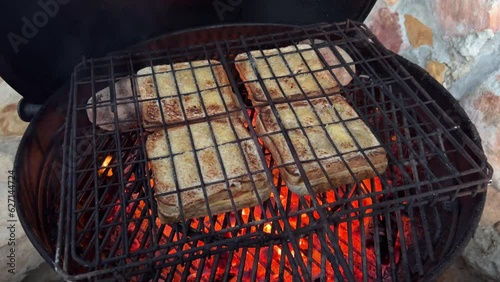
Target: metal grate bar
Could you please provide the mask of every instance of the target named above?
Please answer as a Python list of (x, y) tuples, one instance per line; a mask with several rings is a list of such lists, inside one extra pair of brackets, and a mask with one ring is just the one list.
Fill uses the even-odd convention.
[[(424, 275), (422, 258), (420, 254), (419, 246), (414, 242), (418, 242), (417, 231), (414, 227), (416, 224), (413, 214), (413, 209), (409, 209), (409, 215), (411, 222), (412, 227), (411, 232), (415, 254), (417, 261), (417, 267), (419, 275)], [(428, 224), (423, 223), (423, 231), (425, 235), (425, 239), (427, 250), (432, 261), (434, 251), (432, 246), (432, 242), (430, 239)], [(417, 184), (416, 189), (417, 193), (422, 193), (421, 186), (418, 184), (420, 181), (415, 161), (411, 161), (411, 169)], [(414, 152), (410, 152), (410, 155), (423, 161), (425, 160), (424, 150), (422, 142), (418, 142), (418, 146), (420, 151), (420, 155), (414, 155)], [(420, 205), (419, 209), (423, 222), (425, 222), (425, 212)], [(404, 129), (406, 134), (409, 135), (409, 131), (407, 127), (407, 121), (403, 120)], [(408, 196), (408, 191), (405, 191), (405, 196)]]
[[(295, 149), (292, 143), (291, 138), (281, 122), (278, 122), (280, 129), (291, 152), (293, 158), (311, 196), (315, 194), (312, 189), (312, 186), (307, 178), (306, 173)], [(257, 70), (255, 69), (255, 73), (260, 84), (272, 110), (278, 121), (280, 121), (279, 113), (270, 95), (265, 87), (263, 80)], [(277, 78), (272, 69), (271, 65), (262, 51), (262, 46), (257, 43), (257, 45), (271, 73), (273, 79)], [(242, 44), (248, 53), (252, 65), (256, 64), (250, 53), (251, 49), (248, 46), (245, 39), (242, 39)], [(300, 125), (300, 120), (291, 104), (289, 99), (285, 96), (286, 102), (291, 109), (296, 119)], [(347, 271), (348, 266), (343, 257), (339, 257), (340, 263), (343, 269)], [(320, 214), (320, 220), (321, 218), (327, 227), (328, 225), (324, 220), (327, 216), (322, 213), (322, 209), (317, 209)], [(331, 234), (330, 228), (326, 228), (327, 232), (332, 240), (335, 238), (335, 234)], [(352, 175), (354, 175), (341, 155), (340, 157)], [(318, 208), (319, 204), (312, 196), (313, 205)], [(329, 140), (338, 152), (339, 150), (335, 146), (334, 142), (331, 139), (327, 133)], [(336, 253), (341, 253), (340, 249), (334, 245), (333, 247)], [(319, 163), (322, 171), (326, 176), (326, 171), (321, 163)], [(299, 125), (304, 136), (308, 136), (307, 135), (303, 127)], [(293, 243), (294, 251), (298, 253), (298, 246)], [(348, 279), (352, 280), (353, 278), (351, 273), (347, 272)], [(318, 159), (318, 157), (313, 149), (314, 159)], [(308, 144), (312, 149), (311, 141), (308, 139)], [(294, 79), (299, 87), (301, 87), (295, 77)], [(284, 92), (280, 84), (278, 84), (279, 88)], [(300, 263), (302, 270), (304, 266), (303, 263)], [(282, 57), (283, 55), (279, 49), (278, 50), (278, 51)], [(301, 54), (301, 58), (305, 63), (305, 60)], [(317, 116), (315, 117), (321, 122), (320, 118)], [(287, 65), (289, 71), (292, 72), (289, 66)], [(309, 72), (312, 70), (305, 64), (308, 68)], [(327, 181), (333, 186), (330, 180)], [(320, 84), (316, 79), (316, 83)], [(306, 97), (306, 101), (310, 102)], [(300, 54), (302, 53), (298, 52), (296, 53)], [(282, 60), (286, 63), (286, 60)], [(332, 255), (331, 259), (333, 259)]]
[[(181, 200), (179, 188), (179, 182), (177, 176), (176, 168), (174, 162), (174, 158), (170, 158), (170, 164), (172, 167), (173, 172), (172, 172), (174, 180), (176, 190), (178, 197), (177, 196), (180, 213), (181, 220), (185, 222), (183, 207)], [(158, 84), (154, 67), (152, 54), (150, 52), (149, 57), (149, 67), (151, 68), (153, 80), (154, 89), (157, 100), (161, 101), (160, 93), (158, 88)], [(161, 119), (163, 123), (166, 123), (166, 120), (164, 112), (162, 103), (159, 101), (158, 106), (159, 106)], [(163, 127), (164, 134), (166, 139), (169, 140), (169, 134), (165, 127)], [(168, 152), (173, 152), (170, 142), (166, 142), (168, 147)], [(182, 227), (183, 231), (183, 235), (187, 233), (187, 228), (184, 224)], [(199, 172), (199, 167), (197, 167), (197, 168)], [(202, 181), (201, 177), (199, 181)], [(178, 87), (176, 83), (176, 88)]]
[[(377, 72), (374, 71), (369, 65), (365, 68), (365, 64), (359, 64), (359, 65), (366, 69), (367, 68), (368, 68), (370, 73), (374, 73), (373, 77), (374, 75), (377, 79), (381, 79), (378, 76)], [(380, 104), (369, 95), (369, 92), (365, 92), (366, 95), (367, 93), (367, 97), (370, 97), (372, 101), (378, 108), (383, 109)], [(404, 167), (398, 164), (400, 170), (403, 171), (404, 176), (410, 178), (409, 175), (404, 172)], [(398, 108), (404, 113), (402, 114), (407, 114), (404, 106), (400, 106)], [(397, 134), (397, 132), (398, 132), (396, 124), (393, 124), (393, 128)], [(398, 137), (403, 140), (405, 140), (404, 136), (402, 136), (398, 134)], [(388, 91), (383, 93), (391, 93), (393, 92), (389, 89)], [(384, 119), (389, 115), (385, 114), (383, 115)], [(356, 47), (355, 49), (354, 45), (352, 49), (356, 52)], [(391, 107), (394, 107), (394, 103), (391, 103)], [(356, 81), (356, 77), (354, 74), (354, 78)], [(382, 95), (382, 97), (386, 97), (386, 95)], [(395, 112), (395, 109), (393, 108), (392, 111)], [(411, 149), (411, 145), (407, 147)], [(398, 98), (393, 98), (397, 101)], [(332, 41), (329, 43), (333, 45)], [(404, 121), (407, 118), (403, 118)], [(361, 56), (359, 52), (357, 53)], [(350, 70), (347, 67), (348, 71)], [(400, 147), (397, 148), (400, 150)], [(362, 81), (359, 82), (362, 83)], [(379, 84), (382, 85), (384, 84)]]
[[(400, 78), (400, 76), (388, 63), (385, 58), (379, 60), (389, 72), (394, 76)], [(429, 111), (427, 107), (422, 107), (423, 109), (429, 117), (434, 118), (433, 122), (442, 129), (445, 134), (449, 132), (435, 119), (433, 114)], [(372, 50), (372, 54), (377, 57), (382, 55), (381, 49), (377, 49), (372, 45), (367, 43), (367, 47)], [(415, 93), (407, 84), (399, 83), (404, 89), (406, 93)], [(467, 154), (468, 161), (474, 163), (470, 158), (468, 154), (464, 151), (463, 151), (462, 147), (455, 143), (457, 145), (457, 149), (461, 150), (461, 153)], [(395, 62), (394, 55), (387, 58), (393, 61), (393, 65), (400, 65)], [(425, 93), (421, 87), (417, 87), (420, 93)], [(411, 84), (418, 85), (413, 79)], [(424, 138), (426, 135), (419, 132)], [(456, 142), (455, 139), (449, 139), (453, 142)], [(398, 70), (404, 70), (400, 66)], [(398, 103), (397, 98), (393, 102)], [(430, 100), (429, 96), (427, 94), (426, 97)], [(417, 100), (418, 103), (423, 103), (419, 100)], [(377, 40), (374, 36), (373, 38), (372, 36), (373, 40)], [(405, 71), (404, 71), (406, 75), (410, 75)], [(384, 84), (381, 84), (382, 88), (384, 88)], [(337, 51), (334, 49), (332, 50), (335, 52)], [(447, 115), (442, 115), (445, 117)], [(391, 93), (390, 91), (387, 93)], [(481, 154), (483, 153), (477, 152)], [(374, 76), (378, 77), (377, 75)], [(453, 173), (457, 174), (456, 172)], [(339, 59), (342, 60), (342, 58)]]
[[(431, 107), (422, 107), (423, 111), (430, 117), (435, 125), (439, 126), (443, 133), (449, 137), (449, 139), (458, 150), (462, 153), (469, 163), (475, 164), (475, 163), (470, 157), (470, 156), (456, 140), (456, 139), (451, 136), (448, 131), (429, 109)], [(432, 103), (434, 107), (439, 108), (432, 100), (430, 97), (414, 79), (411, 79), (412, 86), (416, 88), (420, 94), (422, 94)], [(389, 72), (394, 76), (400, 78), (400, 74), (394, 70), (394, 68), (389, 65), (385, 58), (379, 61), (384, 64)], [(397, 69), (405, 74), (405, 75), (410, 76), (410, 74), (403, 68), (399, 65), (393, 56), (389, 57), (389, 58)], [(485, 155), (475, 146), (474, 146), (471, 140), (465, 136), (464, 137), (469, 146), (470, 144), (477, 155)], [(406, 93), (415, 93), (408, 84), (399, 83)], [(382, 55), (382, 52), (388, 52), (386, 51), (382, 51), (369, 44), (368, 46), (373, 52), (377, 56)], [(443, 118), (447, 120), (451, 123), (453, 122), (445, 113), (441, 113)], [(476, 164), (475, 166), (476, 169), (483, 170), (485, 163), (482, 163), (483, 167), (479, 168)], [(379, 40), (373, 35), (374, 42)], [(454, 172), (458, 177), (459, 173), (454, 170), (453, 174)], [(418, 132), (424, 136), (426, 136), (424, 132)], [(419, 100), (417, 100), (418, 103), (423, 103)], [(367, 27), (362, 25), (363, 29)], [(334, 52), (337, 50), (333, 50)], [(397, 103), (398, 101), (394, 101)]]
[[(115, 54), (106, 58), (90, 60), (76, 68), (73, 77), (66, 132), (64, 157), (68, 164), (68, 181), (63, 183), (61, 202), (57, 260), (59, 270), (71, 278), (116, 278), (136, 281), (163, 280), (215, 281), (280, 280), (305, 281), (325, 281), (333, 278), (337, 281), (363, 281), (412, 280), (425, 275), (430, 261), (436, 261), (451, 250), (450, 230), (443, 214), (443, 201), (455, 202), (483, 191), (491, 173), (483, 153), (398, 63), (395, 56), (387, 53), (363, 24), (351, 22), (340, 24), (324, 24), (298, 28), (288, 32), (216, 42), (184, 48), (134, 53)], [(373, 132), (386, 152), (389, 163), (386, 171), (369, 180), (358, 179), (342, 154), (337, 156), (354, 179), (353, 183), (316, 195), (286, 127), (279, 121), (278, 126), (310, 195), (298, 196), (289, 190), (278, 171), (290, 164), (277, 164), (252, 127), (261, 107), (250, 105), (247, 91), (233, 66), (236, 54), (276, 48), (281, 59), (286, 55), (278, 48), (295, 44), (304, 39), (323, 39), (323, 43), (311, 45), (326, 68), (312, 71), (301, 51), (297, 53), (310, 74), (327, 70), (340, 86), (337, 94), (343, 95), (362, 120)], [(207, 122), (210, 142), (218, 144), (211, 120), (218, 118), (228, 118), (230, 130), (237, 137), (233, 114), (242, 114), (251, 137), (234, 141), (241, 157), (258, 203), (255, 207), (238, 210), (232, 189), (227, 190), (233, 211), (214, 215), (207, 200), (204, 204), (208, 217), (185, 219), (181, 193), (220, 183), (228, 186), (231, 180), (224, 164), (220, 148), (215, 146), (215, 157), (221, 166), (223, 179), (215, 182), (204, 179), (200, 162), (195, 163), (200, 185), (186, 188), (180, 186), (174, 160), (175, 154), (170, 143), (172, 126), (187, 126), (190, 147), (195, 148), (195, 138), (190, 125), (194, 122)], [(189, 121), (184, 100), (178, 95), (183, 121), (167, 125), (162, 99), (173, 97), (160, 92), (156, 64), (172, 65), (178, 62), (187, 62), (197, 90), (186, 94), (199, 99), (203, 118)], [(148, 101), (157, 101), (163, 125), (154, 129), (163, 131), (172, 169), (176, 191), (155, 194), (149, 162), (163, 158), (148, 158), (145, 143), (149, 133), (144, 127), (140, 104)], [(222, 85), (215, 79), (215, 89), (226, 113), (210, 116), (192, 61), (201, 59), (217, 60), (228, 75), (229, 85)], [(265, 55), (263, 60), (272, 74), (264, 79), (256, 70), (256, 82), (261, 86), (274, 116), (280, 121), (277, 104), (287, 104), (298, 124), (297, 130), (305, 137), (309, 128), (302, 124), (291, 100), (286, 97), (284, 102), (273, 102), (265, 85), (264, 80), (282, 78), (274, 72), (269, 60)], [(97, 127), (97, 111), (105, 110), (106, 106), (85, 102), (90, 97), (96, 98), (96, 90), (107, 85), (110, 91), (110, 107), (113, 120), (101, 124), (115, 127), (115, 131), (107, 132)], [(176, 195), (181, 219), (179, 224), (160, 224), (156, 199), (168, 195)], [(145, 98), (138, 95), (137, 70), (150, 66), (155, 98)], [(242, 145), (243, 140), (253, 142), (265, 170), (252, 172)], [(264, 172), (270, 185), (271, 198), (265, 202), (259, 197), (255, 175)], [(230, 110), (222, 93), (222, 87), (231, 87), (242, 110)], [(330, 48), (340, 61), (340, 66), (328, 66), (319, 48)], [(349, 85), (342, 85), (333, 71), (335, 67), (343, 67), (354, 79)], [(115, 83), (123, 80), (130, 81), (132, 97), (119, 97)], [(357, 148), (362, 148), (336, 108), (335, 115)], [(340, 153), (317, 112), (313, 115), (329, 143)], [(306, 141), (322, 174), (327, 175), (323, 162), (314, 149), (310, 139)], [(124, 121), (119, 115), (119, 108), (133, 103), (131, 117)], [(334, 46), (342, 47), (354, 60), (349, 65)], [(180, 93), (179, 70), (171, 69), (176, 91)], [(119, 127), (124, 122), (137, 122), (137, 128), (129, 129)], [(208, 68), (214, 77), (217, 65), (210, 61)], [(362, 157), (375, 169), (364, 150), (360, 150)], [(312, 98), (306, 96), (302, 101), (313, 107)], [(284, 59), (285, 68), (292, 73), (292, 66)], [(292, 76), (300, 91), (304, 92), (296, 77)], [(316, 85), (321, 85), (315, 75), (311, 75)], [(194, 159), (198, 159), (199, 151), (193, 150)], [(208, 198), (207, 190), (202, 189), (204, 198)], [(93, 113), (87, 121), (87, 110)], [(456, 227), (457, 221), (448, 223)]]
[[(54, 261), (55, 267), (57, 271), (62, 265), (62, 271), (68, 272), (68, 249), (63, 246), (67, 246), (69, 239), (68, 235), (70, 230), (69, 226), (69, 222), (65, 216), (64, 211), (67, 213), (69, 208), (67, 204), (70, 197), (66, 196), (66, 192), (70, 193), (71, 192), (65, 189), (61, 189), (58, 224), (59, 227), (65, 226), (65, 235), (64, 237), (62, 228), (59, 228), (57, 235), (56, 250), (63, 250), (63, 252), (59, 251), (59, 254), (63, 253), (63, 257), (56, 255)], [(68, 121), (64, 126), (63, 156), (63, 160), (61, 172), (61, 187), (65, 187), (65, 181), (69, 182), (68, 185), (71, 185), (71, 177), (68, 177), (70, 173), (68, 166), (71, 161), (64, 158), (69, 154), (68, 147), (71, 148), (72, 142), (69, 137), (71, 131), (69, 127)], [(73, 114), (70, 107), (67, 108), (67, 116), (68, 120), (73, 120)], [(70, 95), (68, 102), (69, 105), (74, 105), (72, 95)], [(70, 89), (73, 89), (73, 78), (70, 83)], [(65, 244), (62, 243), (63, 239), (65, 240)], [(42, 146), (38, 145), (41, 149)], [(74, 77), (73, 73), (72, 77)]]
[[(221, 59), (221, 63), (223, 64), (226, 69), (230, 69), (224, 56), (223, 57), (221, 46), (217, 43), (217, 50), (220, 55)], [(293, 234), (291, 234), (291, 227), (286, 219), (284, 222), (284, 231), (288, 233), (289, 236), (293, 237)], [(304, 278), (306, 279), (310, 278), (303, 262), (299, 260), (299, 264), (303, 272)], [(249, 126), (249, 130), (254, 140), (255, 144), (258, 144), (257, 136), (252, 126)], [(277, 205), (280, 214), (284, 215), (283, 207), (282, 207), (280, 201), (276, 201)], [(245, 111), (243, 111), (244, 117), (246, 120), (247, 124), (251, 125), (252, 123), (248, 116), (248, 113)], [(244, 104), (242, 99), (242, 95), (236, 91), (237, 97), (241, 106), (244, 107)], [(279, 195), (278, 191), (276, 190), (273, 184), (270, 188), (275, 195)], [(294, 251), (298, 252), (298, 247), (296, 242), (292, 242), (292, 244)], [(268, 169), (266, 172), (268, 179), (272, 179), (272, 175)], [(234, 88), (235, 85), (235, 80), (230, 77), (229, 79)], [(265, 160), (262, 153), (259, 149), (259, 153), (261, 160)], [(293, 266), (296, 267), (295, 263), (295, 259), (290, 259)], [(288, 245), (284, 245), (286, 251), (289, 252)], [(242, 41), (242, 45), (246, 45), (243, 39)], [(237, 87), (232, 89), (237, 89)], [(256, 187), (255, 190), (256, 193)], [(260, 204), (260, 198), (259, 201)]]
[[(262, 201), (263, 202), (257, 190), (255, 182), (253, 175), (249, 175), (251, 180), (253, 189), (260, 207), (264, 210)], [(249, 168), (247, 157), (244, 153), (240, 143), (238, 148), (241, 154), (245, 160), (245, 167), (247, 171), (251, 171), (250, 166)], [(219, 87), (219, 92), (220, 97), (223, 102), (224, 108), (226, 112), (229, 112), (228, 108), (222, 95)], [(237, 136), (237, 134), (233, 124), (231, 115), (229, 115), (230, 123), (229, 123), (234, 134)], [(230, 197), (232, 201), (233, 211), (237, 212), (236, 206), (232, 198), (232, 194), (229, 189)], [(214, 136), (215, 135), (211, 126), (210, 131), (213, 136), (214, 140), (212, 141), (216, 144)], [(238, 224), (242, 224), (241, 217), (236, 217)], [(206, 56), (209, 57), (208, 51), (204, 45), (204, 51)], [(216, 76), (212, 67), (210, 67), (211, 72), (214, 77)], [(218, 157), (221, 164), (222, 164), (222, 160), (219, 151)], [(216, 46), (219, 53), (221, 52), (220, 46)], [(241, 107), (244, 108), (244, 103), (239, 101)], [(259, 148), (259, 144), (254, 140), (254, 144)], [(226, 172), (223, 169), (224, 177), (227, 178)], [(216, 86), (220, 87), (217, 80), (215, 80)], [(223, 62), (220, 63), (224, 66)], [(193, 71), (194, 78), (195, 76)]]

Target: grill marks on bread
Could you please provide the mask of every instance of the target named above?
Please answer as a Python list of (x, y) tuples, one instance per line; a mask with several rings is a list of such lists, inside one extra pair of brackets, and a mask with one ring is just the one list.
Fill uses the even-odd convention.
[(165, 223), (178, 222), (181, 218), (181, 213), (187, 219), (206, 216), (210, 213), (214, 215), (257, 205), (269, 198), (269, 183), (258, 154), (256, 145), (244, 125), (244, 121), (240, 110), (234, 113), (230, 111), (239, 109), (236, 98), (228, 81), (227, 76), (219, 62), (211, 60), (160, 66), (139, 70), (138, 85), (142, 101), (143, 119), (146, 126), (155, 125), (161, 127), (149, 135), (146, 145), (147, 155), (153, 171), (155, 182), (154, 186), (160, 219)]
[[(146, 147), (155, 178), (155, 190), (160, 218), (166, 223), (179, 221), (182, 213), (185, 219), (206, 216), (209, 212), (213, 215), (257, 205), (269, 198), (269, 183), (257, 148), (244, 124), (241, 113), (227, 113), (239, 108), (223, 68), (215, 61), (198, 61), (191, 64), (185, 63), (143, 69), (139, 73), (139, 91), (141, 95), (145, 125), (184, 124), (155, 131), (148, 139)], [(235, 64), (254, 105), (268, 104), (264, 89), (268, 92), (274, 102), (286, 132), (282, 132), (277, 119), (269, 106), (258, 109), (256, 131), (280, 168), (280, 172), (289, 189), (300, 195), (310, 194), (303, 179), (309, 180), (314, 193), (322, 192), (337, 186), (372, 177), (386, 169), (387, 163), (385, 152), (374, 135), (343, 97), (332, 94), (339, 90), (337, 81), (325, 67), (314, 50), (307, 44), (254, 52), (237, 55)], [(284, 137), (286, 133), (293, 143), (290, 149)], [(349, 83), (352, 78), (337, 79), (341, 84)], [(257, 82), (257, 72), (263, 80), (264, 86)], [(300, 174), (297, 165), (304, 167), (305, 175)], [(295, 163), (292, 152), (297, 154), (299, 164)], [(290, 104), (280, 102), (295, 100)], [(325, 94), (331, 97), (317, 98)]]
[[(274, 102), (281, 102), (287, 100), (295, 100), (333, 94), (339, 91), (338, 82), (325, 66), (315, 50), (309, 44), (299, 44), (281, 48), (253, 51), (248, 54), (244, 53), (237, 55), (235, 59), (235, 65), (254, 105), (261, 105), (269, 103), (264, 90), (265, 88)], [(332, 71), (340, 83), (344, 85), (349, 83), (352, 79), (345, 69), (336, 67)], [(327, 53), (320, 48), (321, 54), (328, 54), (323, 59), (329, 64), (335, 61), (336, 58), (331, 51)], [(346, 52), (342, 50), (341, 55), (345, 56), (345, 60), (352, 62), (352, 60)], [(257, 72), (263, 81), (263, 87), (258, 80)]]
[[(278, 49), (259, 50), (237, 55), (235, 64), (248, 92), (253, 105), (260, 106), (255, 130), (280, 167), (280, 172), (289, 189), (300, 195), (310, 194), (302, 177), (307, 177), (314, 193), (322, 192), (337, 186), (376, 176), (376, 172), (382, 173), (387, 165), (385, 152), (369, 128), (359, 117), (352, 107), (339, 95), (333, 95), (340, 89), (339, 84), (345, 85), (353, 81), (348, 69), (355, 74), (355, 69), (352, 58), (342, 49), (336, 46), (336, 51), (349, 66), (343, 66), (330, 47), (320, 47), (317, 54), (311, 45), (303, 43)], [(278, 111), (279, 122), (270, 106), (268, 99), (271, 99)], [(304, 167), (305, 175), (300, 174), (297, 165)], [(285, 133), (291, 141), (291, 149), (285, 139)], [(280, 121), (286, 132), (281, 132)], [(292, 153), (296, 154), (298, 165)], [(270, 96), (265, 95), (266, 90)], [(263, 81), (258, 81), (259, 76)]]
[(202, 60), (190, 62), (178, 63), (171, 65), (160, 65), (139, 70), (137, 80), (143, 116), (143, 121), (146, 127), (153, 126), (178, 124), (184, 121), (190, 121), (218, 115), (231, 111), (239, 109), (237, 101), (225, 72), (220, 62), (213, 60)]
[[(210, 213), (217, 214), (258, 205), (258, 195), (263, 202), (269, 197), (269, 185), (257, 152), (257, 148), (246, 129), (240, 112), (231, 114), (230, 111), (239, 109), (236, 98), (229, 83), (227, 76), (219, 62), (211, 60), (160, 66), (144, 69), (138, 72), (138, 83), (144, 122), (146, 126), (162, 126), (149, 136), (146, 145), (147, 155), (153, 171), (155, 182), (154, 186), (160, 218), (165, 224), (181, 220), (181, 211), (185, 219), (206, 216)], [(236, 205), (232, 206), (231, 197)]]
[[(163, 130), (154, 132), (148, 139), (146, 147), (155, 178), (155, 191), (157, 195), (158, 207), (163, 221), (168, 223), (180, 220), (180, 210), (178, 202), (178, 195), (180, 195), (185, 218), (201, 217), (209, 214), (206, 207), (207, 199), (212, 214), (218, 214), (234, 210), (231, 201), (232, 197), (237, 209), (259, 205), (257, 194), (263, 202), (269, 198), (269, 184), (255, 144), (249, 133), (245, 127), (240, 114), (235, 114), (228, 118), (221, 118), (201, 123), (196, 123), (185, 126), (174, 127), (166, 129), (167, 135)], [(191, 143), (188, 130), (191, 131), (194, 147)], [(213, 133), (215, 144), (211, 137)]]
[(283, 122), (285, 132), (289, 137), (293, 147), (289, 147), (273, 113), (270, 107), (264, 107), (260, 112), (257, 119), (256, 131), (275, 159), (277, 166), (281, 166), (280, 171), (289, 189), (300, 195), (307, 195), (308, 191), (306, 186), (293, 157), (292, 150), (296, 153), (300, 164), (304, 169), (306, 175), (315, 193), (323, 192), (334, 187), (355, 182), (353, 175), (349, 171), (345, 164), (346, 162), (358, 181), (376, 176), (376, 171), (381, 174), (386, 169), (387, 161), (385, 152), (376, 138), (368, 127), (359, 117), (349, 104), (339, 94), (328, 98), (318, 98), (310, 100), (311, 104), (306, 101), (291, 102), (291, 107), (287, 104), (280, 104), (276, 105), (280, 118)]

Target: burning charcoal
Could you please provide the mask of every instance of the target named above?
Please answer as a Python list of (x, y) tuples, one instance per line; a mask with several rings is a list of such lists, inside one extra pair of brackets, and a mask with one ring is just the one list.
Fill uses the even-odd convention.
[[(209, 259), (205, 261), (203, 274), (207, 279), (211, 276), (213, 271), (215, 267), (216, 268), (215, 273), (215, 281), (221, 281), (223, 276), (224, 276), (227, 265), (230, 264), (229, 257), (229, 252), (225, 252), (218, 255), (219, 256), (214, 256)], [(231, 273), (228, 275), (229, 279), (229, 280), (235, 277), (235, 274)]]
[[(352, 77), (349, 73), (345, 67), (338, 67), (342, 64), (339, 59), (330, 48), (326, 47), (320, 47), (319, 51), (321, 55), (328, 65), (329, 66), (334, 67), (332, 71), (341, 84), (344, 86), (348, 84), (352, 81)], [(347, 63), (352, 63), (353, 60), (346, 51), (339, 47), (335, 46), (336, 49)], [(320, 45), (324, 45), (325, 41), (323, 40), (314, 40), (313, 44)], [(311, 40), (300, 41), (300, 44), (311, 44)], [(356, 71), (355, 65), (350, 65), (351, 70), (355, 73)]]
[[(96, 119), (95, 124), (102, 129), (109, 131), (115, 131), (115, 113), (117, 117), (120, 131), (136, 127), (137, 125), (136, 116), (136, 112), (134, 104), (133, 92), (130, 79), (126, 78), (115, 83), (116, 102), (111, 100), (111, 89), (108, 87), (96, 93)], [(87, 115), (91, 123), (94, 122), (93, 117), (93, 99), (92, 97), (88, 100), (87, 107)], [(114, 103), (116, 103), (117, 113), (114, 112)]]
[[(378, 226), (378, 235), (375, 234), (374, 220), (371, 218), (368, 228), (366, 242), (366, 247), (375, 250), (375, 236), (378, 236), (379, 248), (382, 265), (388, 265), (390, 262), (389, 238), (387, 233), (386, 224), (386, 218), (381, 215), (377, 215)], [(397, 239), (398, 230), (396, 218), (395, 214), (391, 212), (390, 217), (390, 221), (392, 234), (388, 234), (390, 235), (394, 244)]]

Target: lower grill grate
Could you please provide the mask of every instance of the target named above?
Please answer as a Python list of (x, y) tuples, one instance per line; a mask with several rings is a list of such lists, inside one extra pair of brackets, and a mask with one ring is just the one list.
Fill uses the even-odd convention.
[[(65, 152), (64, 185), (62, 192), (56, 262), (58, 270), (69, 277), (78, 278), (185, 281), (329, 280), (334, 277), (338, 280), (375, 281), (412, 280), (425, 274), (426, 269), (440, 259), (450, 247), (448, 242), (456, 222), (443, 222), (461, 212), (455, 199), (483, 192), (492, 172), (481, 151), (429, 96), (413, 78), (362, 24), (348, 22), (343, 24), (311, 26), (284, 33), (212, 43), (179, 50), (118, 54), (105, 58), (85, 61), (74, 72), (64, 148)], [(338, 46), (350, 54), (357, 69), (353, 82), (339, 90), (373, 132), (387, 153), (389, 164), (385, 172), (372, 179), (357, 179), (355, 184), (341, 186), (319, 195), (298, 196), (288, 190), (270, 153), (263, 146), (259, 156), (265, 165), (265, 173), (272, 179), (271, 198), (254, 207), (168, 225), (160, 224), (154, 192), (154, 180), (144, 146), (149, 133), (141, 126), (131, 129), (122, 129), (120, 123), (131, 122), (142, 124), (135, 82), (137, 70), (147, 66), (209, 58), (219, 61), (230, 76), (230, 84), (239, 98), (247, 124), (254, 124), (257, 108), (247, 101), (247, 93), (234, 68), (234, 55), (245, 52), (286, 46), (306, 39), (321, 39), (327, 47)], [(90, 96), (105, 87), (111, 87), (111, 101), (106, 105), (114, 110), (114, 121), (109, 123), (118, 130), (105, 131), (92, 124), (87, 117), (89, 106), (95, 111), (99, 105), (86, 105)], [(115, 82), (129, 78), (134, 90), (134, 100), (122, 99), (115, 94)], [(134, 104), (135, 117), (127, 121), (119, 120), (119, 105)], [(251, 125), (253, 142), (260, 143)]]

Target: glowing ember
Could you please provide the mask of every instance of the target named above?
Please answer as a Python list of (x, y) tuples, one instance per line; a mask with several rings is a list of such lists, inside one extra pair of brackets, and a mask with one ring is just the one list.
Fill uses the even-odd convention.
[[(328, 277), (335, 277), (334, 266), (327, 259), (325, 265), (325, 246), (332, 252), (330, 237), (323, 234), (322, 241), (316, 233), (303, 230), (320, 219), (318, 211), (300, 212), (312, 205), (311, 197), (301, 198), (282, 186), (279, 197), (273, 199), (279, 200), (289, 215), (286, 219), (294, 232), (302, 235), (298, 242), (298, 250), (290, 242), (286, 245), (265, 243), (259, 247), (250, 247), (220, 254), (201, 259), (197, 259), (187, 264), (164, 269), (163, 274), (166, 278), (171, 271), (175, 272), (174, 281), (181, 280), (185, 271), (189, 272), (184, 281), (201, 281), (222, 280), (225, 276), (230, 282), (241, 276), (243, 281), (292, 280), (294, 271), (302, 276), (303, 269), (293, 270), (289, 260), (302, 260), (313, 280), (319, 279), (322, 273)], [(349, 202), (347, 207), (336, 207), (337, 199), (352, 197), (355, 190), (360, 191), (356, 196), (381, 191), (382, 185), (379, 179), (364, 180), (357, 188), (331, 190), (315, 197), (327, 213), (348, 210), (347, 219), (329, 228), (339, 236), (338, 245), (346, 261), (354, 263), (350, 267), (356, 280), (376, 281), (376, 247), (374, 243), (374, 220), (373, 211), (370, 207), (379, 197), (365, 197)], [(244, 208), (238, 213), (221, 214), (213, 218), (206, 217), (201, 222), (196, 219), (190, 221), (190, 228), (204, 232), (216, 232), (225, 239), (241, 236), (250, 233), (260, 233), (272, 236), (281, 233), (285, 228), (284, 220), (268, 221), (272, 216), (269, 211), (263, 211), (260, 207)], [(152, 214), (152, 210), (145, 200), (137, 200), (137, 194), (133, 194), (124, 207), (128, 217), (126, 230), (129, 253), (133, 254), (141, 250), (151, 248), (150, 222)], [(397, 233), (397, 227), (395, 234), (385, 234), (385, 223), (381, 217), (377, 217), (379, 242), (378, 251), (382, 258), (382, 276), (388, 271), (390, 265), (387, 236), (392, 236), (393, 248), (391, 260), (398, 264), (401, 252), (399, 242), (401, 234)], [(182, 234), (171, 236), (179, 233), (169, 225), (163, 225), (157, 217), (154, 222), (156, 230), (162, 230), (164, 235), (159, 238), (158, 245), (163, 246), (174, 243), (182, 239)], [(122, 206), (119, 200), (114, 200), (116, 204), (112, 206), (105, 220), (106, 224), (112, 225), (122, 221)], [(203, 247), (206, 243), (199, 239), (194, 245), (187, 244), (165, 251), (156, 251), (155, 256), (175, 255), (181, 251), (189, 251), (193, 248)], [(122, 225), (113, 227), (113, 233), (102, 256), (105, 258), (117, 242), (122, 242)], [(235, 232), (223, 232), (229, 228), (238, 228), (238, 222), (246, 224), (258, 221), (264, 222), (239, 229)], [(110, 169), (106, 175), (105, 168), (113, 161), (110, 155), (103, 163), (104, 168), (99, 171), (103, 177), (113, 175)], [(121, 244), (114, 256), (124, 254), (123, 244)], [(140, 255), (140, 260), (150, 260), (149, 255)], [(127, 259), (128, 263), (136, 263), (137, 259)], [(367, 268), (369, 273), (363, 274), (363, 267)], [(359, 212), (361, 207), (365, 207), (365, 211)], [(151, 179), (150, 185), (155, 185)], [(345, 269), (340, 269), (342, 275)]]
[(299, 246), (303, 249), (307, 249), (308, 245), (307, 241), (304, 239), (300, 239), (299, 244)]
[(120, 209), (120, 205), (115, 205), (117, 206), (114, 206), (110, 214), (110, 217), (109, 215), (105, 222), (106, 224), (110, 224), (115, 218), (115, 217)]
[(279, 246), (274, 246), (274, 250), (278, 256), (281, 256), (281, 248), (277, 247)]
[(248, 208), (244, 208), (242, 211), (242, 215), (246, 216), (247, 215), (249, 214), (249, 209)]
[(270, 234), (272, 229), (272, 228), (271, 224), (266, 224), (264, 227), (263, 231), (266, 233)]

